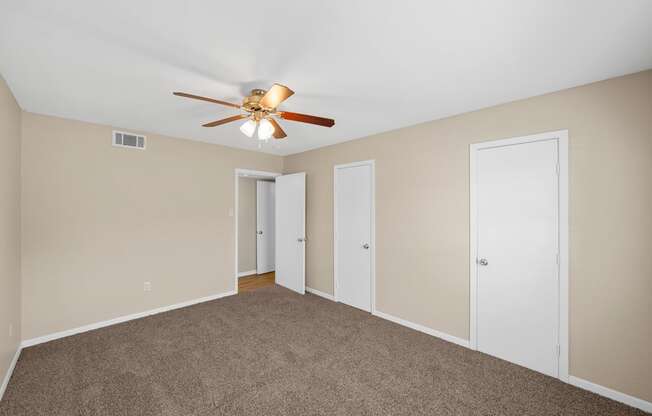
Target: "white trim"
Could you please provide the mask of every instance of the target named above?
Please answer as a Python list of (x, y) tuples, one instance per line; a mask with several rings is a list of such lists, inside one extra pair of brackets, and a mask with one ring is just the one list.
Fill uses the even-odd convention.
[(469, 341), (423, 326), (391, 315), (377, 310), (375, 310), (372, 314), (384, 319), (421, 332), (467, 348), (469, 348)]
[(559, 292), (559, 343), (560, 347), (558, 376), (560, 380), (568, 382), (569, 378), (569, 265), (569, 176), (568, 139), (568, 130), (558, 132), (558, 146), (559, 180), (558, 184), (559, 200)]
[(237, 168), (236, 167), (235, 172), (237, 176), (257, 178), (257, 179), (270, 178), (274, 178), (278, 176), (282, 176), (282, 173), (263, 171), (253, 170), (249, 169)]
[(568, 276), (569, 254), (568, 236), (569, 232), (568, 223), (568, 206), (569, 202), (568, 193), (569, 176), (568, 163), (568, 129), (526, 136), (471, 144), (469, 148), (470, 198), (469, 222), (470, 226), (470, 255), (469, 259), (470, 271), (469, 278), (470, 286), (470, 322), (469, 347), (477, 351), (477, 267), (476, 262), (477, 254), (476, 189), (477, 185), (476, 168), (476, 154), (478, 150), (482, 149), (548, 140), (557, 140), (558, 144), (559, 182), (558, 188), (559, 196), (559, 335), (558, 339), (560, 347), (558, 366), (558, 379), (568, 382), (569, 378), (569, 373), (568, 304)]
[(375, 160), (367, 160), (345, 164), (335, 165), (333, 169), (333, 239), (333, 263), (334, 301), (339, 302), (338, 291), (338, 259), (337, 255), (338, 241), (337, 227), (338, 225), (337, 200), (337, 187), (338, 183), (337, 176), (337, 170), (347, 168), (362, 166), (370, 166), (371, 170), (371, 239), (370, 243), (371, 247), (371, 309), (370, 311), (373, 315), (376, 309), (376, 240), (375, 197)]
[(652, 413), (652, 403), (626, 394), (600, 385), (588, 381), (574, 376), (570, 376), (568, 382), (573, 385), (582, 389), (590, 391), (599, 395), (625, 404), (639, 409), (648, 412)]
[(476, 187), (477, 183), (476, 168), (476, 149), (470, 144), (469, 153), (469, 240), (470, 244), (469, 249), (469, 297), (469, 304), (470, 308), (469, 317), (469, 347), (473, 350), (477, 350), (477, 329), (476, 325), (477, 319), (477, 295), (476, 291), (477, 287), (477, 229), (476, 218), (477, 214), (475, 210), (476, 204)]
[(305, 289), (307, 293), (308, 292), (326, 299), (331, 301), (335, 301), (335, 299), (333, 295), (324, 292), (308, 287), (306, 287)]
[(14, 370), (22, 350), (22, 347), (19, 345), (9, 366), (5, 375), (2, 383), (0, 386), (0, 400), (2, 400), (5, 392)]
[(236, 168), (234, 172), (234, 216), (235, 235), (234, 242), (235, 240), (234, 261), (234, 292), (238, 294), (238, 281), (239, 277), (238, 264), (238, 232), (239, 190), (238, 178), (241, 177), (268, 178), (275, 178), (282, 175), (281, 173), (262, 171), (251, 170), (251, 169)]
[(222, 298), (236, 294), (235, 290), (187, 301), (146, 311), (119, 317), (108, 320), (86, 325), (63, 331), (22, 341), (21, 347), (24, 348), (36, 345), (58, 339), (101, 328), (133, 320), (193, 305)]
[(244, 272), (240, 272), (238, 273), (238, 277), (243, 277), (257, 274), (257, 270), (255, 269), (253, 270), (246, 271)]

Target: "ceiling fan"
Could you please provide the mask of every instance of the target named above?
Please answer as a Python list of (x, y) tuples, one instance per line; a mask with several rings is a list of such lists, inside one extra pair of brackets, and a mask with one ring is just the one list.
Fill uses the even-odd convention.
[(276, 107), (295, 93), (287, 87), (276, 83), (267, 91), (260, 89), (253, 89), (250, 95), (244, 98), (241, 105), (214, 99), (181, 92), (173, 92), (174, 95), (189, 98), (210, 102), (235, 108), (245, 111), (246, 113), (203, 124), (204, 127), (213, 127), (243, 119), (248, 119), (239, 129), (248, 137), (252, 137), (258, 128), (258, 139), (267, 140), (272, 136), (276, 139), (282, 139), (287, 136), (275, 118), (312, 124), (328, 127), (332, 127), (336, 122), (332, 119), (285, 111), (278, 111)]

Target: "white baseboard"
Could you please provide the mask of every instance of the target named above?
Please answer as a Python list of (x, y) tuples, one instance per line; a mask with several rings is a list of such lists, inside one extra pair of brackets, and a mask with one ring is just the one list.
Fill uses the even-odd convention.
[(569, 376), (569, 384), (611, 399), (645, 411), (652, 413), (652, 403), (626, 394), (588, 381), (574, 376)]
[(244, 271), (246, 272), (240, 272), (238, 273), (238, 277), (242, 277), (252, 275), (257, 274), (257, 270), (253, 269), (255, 270)]
[(305, 289), (307, 293), (308, 292), (318, 296), (322, 297), (331, 301), (335, 301), (335, 299), (333, 295), (324, 292), (308, 287), (306, 287)]
[(179, 303), (150, 310), (120, 317), (104, 321), (86, 325), (71, 329), (43, 336), (22, 341), (21, 347), (24, 348), (81, 333), (137, 319), (197, 304), (218, 299), (236, 294), (236, 290), (222, 293)]
[(0, 400), (2, 400), (10, 379), (14, 370), (22, 349), (20, 346), (17, 349), (15, 354), (12, 360), (0, 386)]
[(432, 329), (419, 324), (414, 323), (388, 314), (377, 310), (372, 312), (372, 314), (379, 317), (410, 328), (447, 341), (470, 349), (470, 345), (469, 341)]

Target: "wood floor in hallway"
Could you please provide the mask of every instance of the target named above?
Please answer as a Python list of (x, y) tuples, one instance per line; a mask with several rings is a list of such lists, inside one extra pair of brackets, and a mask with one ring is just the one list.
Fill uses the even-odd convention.
[(263, 274), (247, 276), (238, 279), (238, 292), (244, 292), (253, 290), (258, 289), (264, 287), (273, 286), (275, 283), (275, 272), (271, 272)]

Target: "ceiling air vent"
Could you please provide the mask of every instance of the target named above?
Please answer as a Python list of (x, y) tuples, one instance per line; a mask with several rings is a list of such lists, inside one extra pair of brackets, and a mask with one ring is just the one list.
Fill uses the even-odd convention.
[(116, 131), (113, 131), (113, 146), (122, 147), (132, 148), (144, 150), (146, 143), (146, 137), (132, 133)]

